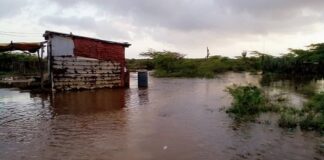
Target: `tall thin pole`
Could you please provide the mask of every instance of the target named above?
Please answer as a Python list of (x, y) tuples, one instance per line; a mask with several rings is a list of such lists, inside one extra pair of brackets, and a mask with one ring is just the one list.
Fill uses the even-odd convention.
[(206, 59), (208, 59), (210, 54), (209, 49), (207, 46), (207, 52)]
[(44, 77), (43, 79), (44, 73), (44, 68), (43, 59), (44, 49), (44, 45), (45, 44), (41, 43), (41, 58), (40, 56), (41, 59), (40, 60), (41, 64), (40, 62), (41, 68), (41, 87), (43, 90), (44, 86)]
[[(41, 88), (42, 90), (44, 88), (43, 83), (43, 68), (42, 65), (43, 67), (42, 61), (44, 49), (43, 51), (43, 45), (39, 51), (38, 49), (37, 52), (38, 59), (40, 74)], [(39, 52), (41, 52), (41, 56), (40, 53)], [(42, 45), (44, 44), (40, 44)]]

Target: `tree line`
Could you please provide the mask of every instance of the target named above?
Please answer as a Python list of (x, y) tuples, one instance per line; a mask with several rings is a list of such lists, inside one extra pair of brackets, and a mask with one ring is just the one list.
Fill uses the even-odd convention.
[(305, 50), (301, 49), (289, 49), (289, 52), (280, 56), (274, 56), (267, 54), (253, 51), (250, 56), (246, 56), (246, 54), (233, 58), (221, 56), (211, 56), (208, 58), (197, 58), (195, 59), (185, 58), (185, 55), (176, 52), (168, 51), (163, 51), (149, 50), (140, 54), (142, 56), (147, 58), (141, 59), (128, 59), (127, 62), (128, 66), (131, 70), (144, 69), (154, 70), (154, 75), (158, 77), (213, 77), (216, 73), (220, 73), (228, 71), (244, 71), (255, 72), (262, 71), (262, 73), (273, 73), (295, 75), (320, 75), (324, 74), (324, 70), (323, 66), (324, 62), (324, 43), (310, 44)]

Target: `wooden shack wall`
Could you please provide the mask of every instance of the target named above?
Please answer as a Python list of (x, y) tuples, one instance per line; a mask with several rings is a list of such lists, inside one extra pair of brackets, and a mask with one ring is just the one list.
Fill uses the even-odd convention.
[(122, 70), (122, 66), (124, 65), (117, 61), (110, 61), (96, 60), (82, 59), (74, 57), (68, 57), (62, 56), (60, 57), (52, 57), (53, 59), (51, 70), (53, 75), (53, 89), (58, 90), (66, 90), (83, 89), (106, 88), (123, 87)]

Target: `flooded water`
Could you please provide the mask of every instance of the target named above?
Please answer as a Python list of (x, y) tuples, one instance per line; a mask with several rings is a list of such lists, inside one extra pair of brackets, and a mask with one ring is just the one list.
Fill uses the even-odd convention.
[[(34, 159), (38, 160), (49, 159), (71, 159), (84, 160), (93, 159), (100, 160), (111, 159), (115, 160), (128, 159), (142, 160), (159, 159), (163, 160), (168, 159), (213, 159), (285, 159), (290, 160), (323, 159), (319, 151), (319, 146), (324, 140), (321, 136), (316, 133), (297, 130), (286, 130), (277, 127), (276, 115), (268, 114), (262, 115), (256, 123), (237, 124), (223, 111), (231, 104), (231, 98), (223, 89), (232, 84), (260, 84), (261, 79), (260, 75), (251, 75), (247, 73), (227, 73), (214, 79), (149, 78), (149, 89), (138, 89), (136, 85), (136, 74), (131, 74), (131, 85), (129, 89), (103, 89), (92, 91), (57, 93), (50, 95), (33, 94), (28, 92), (23, 92), (13, 89), (0, 89), (0, 159)], [(307, 96), (293, 87), (282, 87), (279, 82), (269, 83), (265, 87), (270, 91), (286, 93), (293, 104), (299, 105), (306, 100)], [(320, 89), (322, 85), (316, 83), (314, 90)]]

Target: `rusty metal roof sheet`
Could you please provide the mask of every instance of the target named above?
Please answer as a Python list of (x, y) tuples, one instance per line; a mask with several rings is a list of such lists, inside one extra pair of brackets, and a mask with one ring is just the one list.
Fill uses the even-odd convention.
[(10, 42), (12, 43), (0, 43), (0, 52), (10, 51), (15, 50), (26, 51), (33, 52), (31, 53), (35, 52), (41, 48), (43, 44), (41, 43), (43, 42), (14, 42), (16, 43)]
[(72, 37), (80, 38), (89, 39), (94, 41), (98, 41), (111, 44), (116, 44), (126, 47), (128, 47), (132, 45), (127, 42), (117, 42), (104, 40), (93, 38), (81, 36), (70, 34), (63, 33), (52, 31), (45, 31), (44, 35), (43, 35), (47, 41), (50, 35), (58, 35), (63, 36), (70, 37), (74, 38)]

